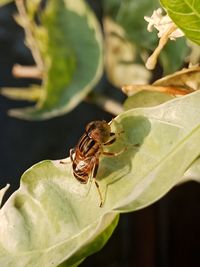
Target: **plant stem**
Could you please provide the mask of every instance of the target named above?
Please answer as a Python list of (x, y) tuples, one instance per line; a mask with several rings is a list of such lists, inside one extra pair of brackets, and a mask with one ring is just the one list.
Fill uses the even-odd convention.
[(155, 68), (157, 61), (159, 55), (162, 50), (167, 43), (169, 38), (170, 34), (176, 30), (177, 28), (177, 26), (173, 23), (169, 28), (162, 36), (159, 41), (159, 43), (158, 45), (151, 56), (147, 59), (146, 66), (147, 69), (152, 70)]
[(15, 0), (16, 6), (18, 10), (20, 18), (23, 22), (23, 27), (25, 32), (26, 40), (28, 46), (31, 50), (32, 54), (38, 69), (42, 71), (44, 68), (44, 63), (42, 59), (38, 45), (36, 40), (33, 35), (33, 33), (31, 30), (33, 25), (28, 16), (26, 10), (24, 0)]
[(13, 75), (17, 78), (27, 78), (42, 79), (42, 71), (36, 66), (23, 66), (19, 64), (15, 64), (13, 67), (12, 71)]
[(123, 110), (123, 106), (118, 102), (101, 94), (93, 93), (91, 94), (86, 99), (86, 101), (90, 102), (95, 104), (106, 111), (116, 116), (120, 114)]

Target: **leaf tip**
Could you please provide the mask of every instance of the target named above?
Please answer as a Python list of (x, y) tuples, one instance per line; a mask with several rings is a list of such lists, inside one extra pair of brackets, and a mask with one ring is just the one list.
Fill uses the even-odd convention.
[(8, 190), (10, 186), (11, 185), (7, 183), (5, 187), (1, 189), (0, 190), (0, 206), (2, 202), (2, 200), (3, 198), (7, 190)]

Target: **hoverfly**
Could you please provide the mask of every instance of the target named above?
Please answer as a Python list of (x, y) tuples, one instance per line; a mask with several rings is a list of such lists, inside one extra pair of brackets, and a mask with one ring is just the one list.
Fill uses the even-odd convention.
[(105, 152), (103, 149), (104, 146), (112, 144), (116, 141), (116, 134), (111, 131), (110, 124), (103, 120), (104, 121), (93, 121), (87, 124), (86, 129), (85, 127), (85, 132), (80, 139), (76, 147), (71, 149), (70, 150), (70, 156), (72, 164), (73, 174), (76, 179), (81, 183), (86, 184), (89, 179), (94, 179), (95, 184), (100, 198), (100, 208), (103, 204), (103, 200), (101, 192), (99, 186), (98, 182), (96, 180), (97, 173), (99, 165), (99, 159), (101, 155), (110, 156), (116, 156), (120, 154), (125, 150), (118, 152), (120, 153)]

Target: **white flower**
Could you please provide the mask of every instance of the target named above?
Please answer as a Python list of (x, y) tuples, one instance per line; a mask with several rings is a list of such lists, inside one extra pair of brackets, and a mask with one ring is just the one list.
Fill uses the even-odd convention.
[[(151, 17), (149, 17), (145, 16), (144, 18), (148, 23), (147, 29), (150, 33), (152, 31), (154, 27), (158, 30), (158, 37), (161, 38), (171, 27), (174, 23), (168, 15), (163, 15), (163, 10), (160, 8), (159, 7), (156, 11), (155, 9)], [(168, 37), (170, 38), (168, 39), (174, 40), (177, 38), (184, 36), (184, 33), (178, 28), (172, 32)]]

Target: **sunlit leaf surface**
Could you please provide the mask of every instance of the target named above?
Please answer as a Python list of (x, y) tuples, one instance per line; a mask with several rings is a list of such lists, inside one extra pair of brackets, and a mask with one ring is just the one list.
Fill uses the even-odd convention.
[(110, 151), (122, 151), (125, 147), (125, 151), (118, 156), (107, 158), (102, 156), (97, 177), (104, 200), (103, 208), (99, 207), (100, 200), (94, 183), (85, 185), (80, 183), (73, 177), (70, 160), (66, 159), (66, 164), (61, 164), (59, 160), (55, 161), (48, 160), (38, 163), (25, 172), (22, 177), (20, 187), (5, 204), (0, 211), (0, 266), (24, 267), (31, 266), (41, 267), (58, 266), (73, 266), (102, 247), (116, 226), (119, 212), (130, 212), (147, 206), (159, 199), (175, 185), (181, 181), (184, 174), (191, 165), (200, 154), (200, 92), (198, 91), (183, 97), (177, 98), (155, 107), (131, 109), (116, 117), (112, 124), (112, 130), (119, 133), (117, 140), (114, 144), (106, 148)]
[(124, 101), (124, 106), (125, 110), (142, 107), (150, 107), (158, 105), (163, 103), (174, 98), (174, 97), (168, 94), (159, 92), (147, 91), (141, 91), (127, 98), (125, 102)]

